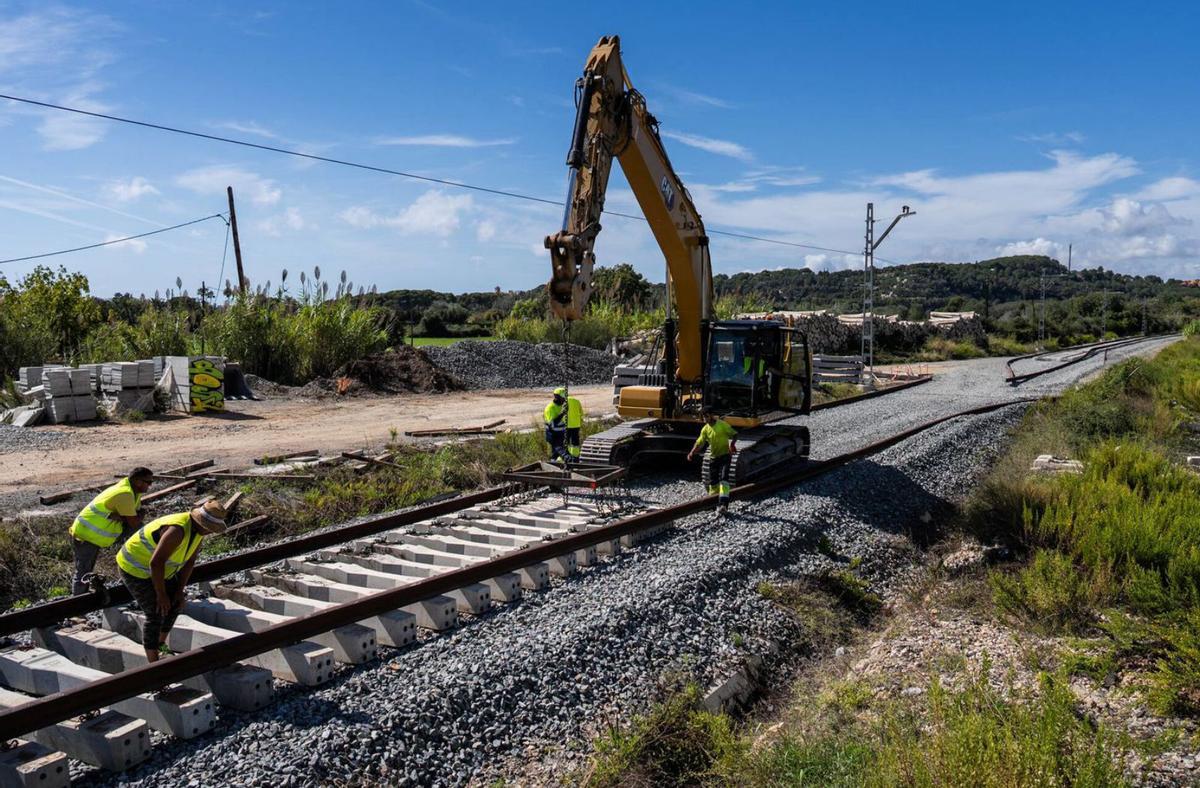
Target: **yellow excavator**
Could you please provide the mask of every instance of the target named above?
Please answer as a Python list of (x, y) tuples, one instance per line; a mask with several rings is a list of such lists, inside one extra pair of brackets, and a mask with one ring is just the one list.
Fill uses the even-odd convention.
[(808, 413), (811, 399), (811, 358), (805, 334), (775, 321), (714, 320), (714, 294), (709, 242), (700, 214), (669, 161), (654, 117), (622, 66), (619, 37), (606, 36), (592, 49), (576, 87), (576, 118), (568, 157), (569, 181), (562, 230), (544, 239), (551, 256), (552, 277), (548, 285), (551, 313), (567, 322), (583, 318), (593, 287), (594, 250), (614, 156), (619, 162), (666, 261), (666, 318), (661, 336), (661, 365), (638, 378), (641, 385), (625, 385), (618, 390), (618, 414), (630, 420), (585, 439), (580, 459), (610, 466), (685, 457), (700, 432), (704, 410), (717, 412), (739, 431), (731, 481), (742, 483), (808, 457), (808, 428), (793, 421), (795, 416)]

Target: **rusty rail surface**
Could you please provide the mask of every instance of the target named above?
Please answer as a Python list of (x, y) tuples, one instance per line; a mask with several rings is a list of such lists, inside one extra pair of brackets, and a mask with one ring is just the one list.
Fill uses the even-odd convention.
[[(1006, 362), (1007, 375), (1006, 380), (1010, 386), (1015, 386), (1046, 374), (1060, 370), (1094, 357), (1102, 352), (1142, 342), (1179, 336), (1174, 334), (1135, 337), (1074, 346), (1051, 351), (1044, 351), (1015, 357)], [(1056, 365), (1031, 372), (1018, 374), (1013, 369), (1012, 364), (1054, 353), (1063, 353), (1073, 350), (1082, 351), (1079, 355)]]

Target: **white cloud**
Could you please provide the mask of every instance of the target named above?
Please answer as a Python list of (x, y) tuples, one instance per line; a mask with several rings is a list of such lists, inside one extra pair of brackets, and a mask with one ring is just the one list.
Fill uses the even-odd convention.
[(423, 194), (407, 207), (392, 216), (384, 216), (364, 206), (353, 206), (341, 212), (340, 218), (351, 226), (362, 229), (390, 227), (407, 234), (424, 234), (447, 237), (456, 231), (461, 224), (463, 215), (475, 206), (471, 195), (449, 195), (436, 189)]
[(284, 229), (295, 231), (300, 231), (309, 226), (299, 209), (290, 206), (282, 213), (268, 217), (256, 223), (256, 228), (265, 234), (273, 236), (281, 236)]
[(1100, 209), (1103, 220), (1102, 228), (1106, 232), (1121, 236), (1133, 236), (1162, 230), (1170, 226), (1191, 224), (1190, 220), (1174, 216), (1161, 204), (1147, 204), (1127, 198), (1118, 198), (1112, 202), (1110, 206)]
[(675, 140), (685, 145), (699, 149), (717, 155), (725, 156), (747, 162), (752, 161), (754, 157), (747, 148), (735, 142), (685, 133), (669, 131), (662, 131), (662, 136)]
[(1145, 187), (1133, 195), (1134, 199), (1155, 201), (1162, 200), (1174, 200), (1200, 196), (1200, 181), (1185, 177), (1178, 176), (1161, 179)]
[(996, 247), (997, 256), (1027, 255), (1057, 257), (1065, 257), (1067, 250), (1066, 245), (1040, 237), (1031, 240), (1011, 242)]
[(178, 176), (174, 181), (180, 186), (202, 195), (224, 195), (227, 186), (233, 186), (235, 198), (248, 199), (257, 205), (274, 205), (282, 198), (282, 191), (275, 182), (252, 172), (228, 165), (215, 165), (191, 170)]
[[(130, 239), (119, 243), (112, 244), (106, 248), (110, 250), (114, 250), (124, 252), (132, 252), (136, 254), (141, 254), (145, 252), (148, 245), (146, 241), (141, 239)], [(105, 242), (115, 241), (123, 236), (114, 234), (110, 234), (104, 238)]]
[(660, 84), (658, 88), (681, 103), (702, 106), (725, 109), (730, 109), (734, 107), (731, 102), (706, 94), (667, 84)]
[(495, 222), (489, 219), (486, 219), (479, 222), (476, 227), (476, 236), (478, 241), (485, 242), (492, 240), (496, 236), (497, 228)]
[(514, 138), (481, 139), (452, 134), (432, 134), (430, 135), (382, 137), (375, 140), (375, 145), (388, 146), (417, 146), (463, 148), (475, 148), (514, 145), (518, 140)]
[(279, 139), (278, 135), (270, 130), (253, 121), (240, 122), (238, 121), (226, 121), (215, 125), (220, 128), (273, 140)]
[(1040, 144), (1046, 144), (1059, 146), (1071, 144), (1077, 145), (1082, 143), (1086, 140), (1086, 136), (1082, 132), (1076, 131), (1070, 131), (1058, 133), (1054, 132), (1039, 134), (1029, 134), (1017, 138), (1022, 141)]
[[(50, 151), (64, 151), (84, 149), (96, 143), (104, 136), (106, 129), (105, 121), (81, 115), (46, 109), (42, 121), (38, 127), (38, 132), (42, 136), (44, 149)], [(91, 112), (106, 113), (112, 109), (109, 105), (93, 99), (91, 95), (98, 89), (93, 85), (84, 85), (63, 97), (62, 103), (80, 109)]]
[[(96, 96), (104, 88), (98, 74), (114, 59), (113, 39), (118, 27), (108, 17), (80, 9), (51, 6), (17, 16), (0, 19), (0, 77), (11, 92), (22, 93), (58, 104), (64, 104), (95, 112), (107, 112), (111, 107)], [(104, 121), (54, 110), (13, 105), (11, 113), (41, 118), (37, 130), (47, 151), (77, 150), (89, 147), (103, 137), (107, 127)]]
[(147, 195), (157, 195), (161, 193), (147, 179), (141, 176), (135, 176), (128, 179), (120, 179), (109, 182), (105, 188), (105, 193), (110, 197), (120, 202), (130, 202)]

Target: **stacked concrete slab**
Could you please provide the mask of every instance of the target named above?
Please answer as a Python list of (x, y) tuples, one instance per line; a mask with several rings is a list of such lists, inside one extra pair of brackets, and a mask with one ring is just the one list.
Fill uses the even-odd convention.
[(155, 383), (154, 366), (152, 361), (106, 363), (102, 366), (99, 382), (100, 389), (107, 398), (116, 400), (123, 409), (134, 409), (149, 395)]
[(63, 368), (43, 369), (42, 377), (41, 396), (46, 419), (53, 424), (71, 423), (94, 420), (97, 416), (96, 402), (92, 392), (90, 376), (87, 370)]

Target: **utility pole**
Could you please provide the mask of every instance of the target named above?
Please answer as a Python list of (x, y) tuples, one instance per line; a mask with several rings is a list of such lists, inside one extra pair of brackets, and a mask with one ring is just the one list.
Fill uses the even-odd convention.
[(1107, 289), (1105, 288), (1102, 292), (1102, 320), (1100, 340), (1103, 341), (1106, 335), (1107, 307)]
[(863, 310), (861, 332), (861, 355), (863, 362), (868, 364), (870, 370), (869, 385), (873, 386), (873, 347), (874, 343), (873, 328), (873, 281), (874, 231), (874, 210), (873, 203), (868, 202), (867, 206), (864, 257), (864, 289)]
[(1072, 270), (1072, 254), (1073, 244), (1069, 244), (1068, 249), (1068, 272), (1070, 273)]
[(1142, 302), (1142, 335), (1145, 336), (1147, 335), (1147, 299), (1143, 297)]
[(873, 319), (873, 292), (874, 252), (901, 219), (916, 214), (906, 204), (877, 240), (874, 236), (874, 210), (873, 203), (867, 203), (867, 210), (864, 255), (864, 271), (865, 285), (862, 334), (862, 353), (867, 369), (867, 386), (873, 389), (875, 380), (873, 372), (874, 342)]
[[(201, 307), (200, 314), (200, 327), (202, 327), (205, 316), (206, 306), (206, 300), (207, 290), (205, 281), (203, 279), (200, 290)], [(201, 341), (201, 355), (205, 355), (205, 334), (203, 330), (200, 331)]]
[(228, 186), (227, 191), (230, 221), (239, 285), (239, 292), (244, 296), (246, 292), (246, 281), (244, 273), (242, 256), (241, 252), (232, 186)]

